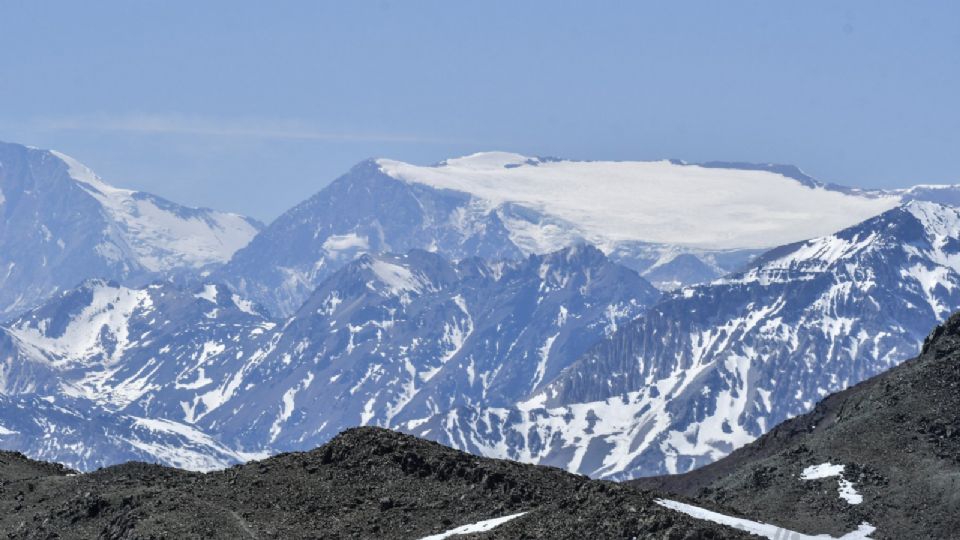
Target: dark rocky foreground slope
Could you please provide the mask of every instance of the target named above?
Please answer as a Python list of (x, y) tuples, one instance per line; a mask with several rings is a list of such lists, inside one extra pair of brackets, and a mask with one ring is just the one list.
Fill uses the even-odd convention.
[[(715, 463), (686, 474), (636, 480), (634, 485), (697, 498), (703, 503), (719, 504), (736, 509), (753, 518), (808, 533), (843, 533), (866, 521), (878, 528), (870, 538), (960, 538), (960, 313), (937, 328), (925, 341), (921, 355), (885, 373), (821, 401), (811, 413), (787, 421), (753, 443)], [(807, 467), (827, 463), (844, 466), (840, 476), (809, 480), (800, 479)], [(852, 504), (838, 494), (845, 482), (863, 498), (861, 503)]]
[(749, 535), (711, 523), (695, 520), (657, 505), (654, 495), (622, 485), (592, 480), (555, 469), (476, 457), (406, 435), (376, 428), (358, 428), (346, 432), (312, 452), (287, 454), (217, 472), (204, 474), (133, 462), (79, 475), (57, 466), (32, 461), (18, 454), (0, 454), (0, 531), (13, 538), (418, 538), (484, 520), (524, 512), (528, 513), (486, 534), (493, 538), (649, 538), (682, 539), (745, 538)]
[(71, 475), (73, 471), (58, 464), (43, 462), (32, 460), (18, 452), (0, 451), (0, 486), (5, 486), (13, 482), (40, 477), (53, 477)]

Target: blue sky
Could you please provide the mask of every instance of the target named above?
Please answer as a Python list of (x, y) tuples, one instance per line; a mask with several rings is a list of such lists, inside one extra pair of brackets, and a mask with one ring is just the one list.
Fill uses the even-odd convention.
[(87, 163), (111, 183), (151, 191), (183, 203), (243, 212), (266, 221), (315, 192), (362, 158), (382, 156), (422, 163), (476, 151), (494, 149), (581, 159), (643, 159), (728, 160), (794, 163), (824, 181), (875, 187), (960, 181), (960, 2), (788, 1), (716, 2), (427, 2), (242, 2), (192, 1), (5, 2), (0, 9), (0, 139), (59, 149)]

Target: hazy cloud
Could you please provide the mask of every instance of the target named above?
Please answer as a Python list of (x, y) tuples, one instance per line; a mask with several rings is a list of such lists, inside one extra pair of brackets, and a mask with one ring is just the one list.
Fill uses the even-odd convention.
[(37, 118), (30, 123), (30, 128), (41, 131), (102, 131), (153, 134), (176, 134), (227, 137), (298, 140), (413, 143), (449, 143), (464, 142), (447, 139), (409, 134), (365, 132), (343, 132), (322, 130), (299, 121), (249, 118), (237, 119), (221, 119), (175, 115), (138, 114), (119, 116), (107, 116), (103, 115)]

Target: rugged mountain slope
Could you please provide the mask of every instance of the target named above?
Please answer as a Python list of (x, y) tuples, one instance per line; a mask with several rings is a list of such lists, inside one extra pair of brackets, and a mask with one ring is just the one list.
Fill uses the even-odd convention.
[(281, 315), (292, 314), (320, 282), (359, 253), (403, 252), (415, 248), (435, 250), (455, 259), (474, 256), (494, 259), (546, 253), (587, 240), (616, 260), (646, 275), (664, 289), (711, 279), (743, 267), (760, 249), (830, 233), (893, 207), (904, 197), (901, 193), (867, 192), (820, 184), (792, 169), (772, 166), (716, 165), (700, 166), (671, 162), (577, 162), (525, 157), (514, 154), (491, 152), (454, 159), (427, 168), (389, 160), (370, 160), (360, 164), (307, 201), (285, 213), (236, 256), (217, 278)]
[(193, 399), (202, 387), (215, 381), (231, 381), (240, 365), (236, 356), (222, 355), (229, 343), (232, 353), (255, 344), (275, 324), (223, 287), (203, 286), (191, 292), (163, 282), (137, 290), (93, 279), (76, 289), (62, 293), (43, 306), (29, 312), (0, 329), (0, 446), (20, 449), (37, 458), (63, 462), (82, 470), (130, 460), (159, 460), (172, 465), (196, 469), (220, 467), (255, 456), (228, 449), (189, 424), (170, 419), (173, 412), (179, 420), (185, 413), (180, 402)]
[[(21, 474), (0, 478), (0, 528), (14, 538), (143, 538), (147, 537), (262, 538), (359, 538), (416, 539), (491, 518), (521, 514), (484, 537), (516, 538), (748, 538), (736, 530), (690, 518), (656, 504), (653, 495), (625, 486), (591, 480), (553, 469), (480, 458), (385, 430), (369, 428), (348, 431), (321, 448), (303, 454), (287, 454), (214, 473), (202, 474), (133, 463), (75, 476), (7, 454), (0, 455), (0, 463), (17, 460), (19, 469), (37, 470), (28, 480)], [(0, 474), (10, 469), (0, 465)]]
[(883, 371), (916, 354), (926, 332), (960, 305), (960, 211), (932, 203), (911, 202), (839, 233), (771, 251), (751, 270), (711, 284), (673, 293), (568, 368), (534, 397), (513, 407), (461, 407), (432, 422), (410, 427), (410, 431), (474, 453), (554, 465), (594, 476), (617, 478), (683, 472), (709, 463), (746, 444), (786, 418), (809, 411), (820, 398)]
[(224, 269), (215, 276), (245, 296), (254, 299), (275, 313), (284, 316), (293, 314), (323, 280), (362, 253), (402, 253), (414, 248), (437, 250), (452, 258), (480, 257), (489, 260), (516, 258), (522, 255), (521, 250), (512, 242), (499, 214), (478, 211), (469, 194), (404, 184), (382, 173), (374, 161), (366, 161), (359, 164), (311, 198), (285, 213), (272, 223), (245, 248), (239, 251)]
[[(596, 476), (619, 478), (686, 471), (722, 457), (788, 417), (806, 412), (823, 396), (892, 367), (917, 350), (925, 330), (960, 306), (960, 217), (957, 210), (930, 203), (913, 202), (834, 235), (774, 250), (743, 274), (669, 295), (633, 324), (657, 293), (632, 272), (613, 264), (598, 250), (584, 246), (507, 263), (491, 264), (470, 258), (454, 264), (434, 252), (414, 251), (406, 255), (363, 256), (330, 276), (291, 319), (273, 320), (226, 289), (209, 286), (185, 293), (160, 284), (139, 291), (98, 284), (99, 291), (64, 294), (58, 303), (25, 315), (0, 333), (5, 360), (0, 383), (11, 399), (44, 399), (82, 419), (94, 416), (66, 399), (97, 403), (97, 414), (118, 415), (110, 440), (136, 439), (135, 452), (152, 451), (150, 432), (138, 428), (136, 437), (124, 436), (125, 426), (144, 427), (143, 419), (159, 419), (156, 459), (196, 468), (208, 468), (255, 453), (311, 447), (356, 424), (391, 426), (474, 453), (553, 465)], [(45, 409), (24, 406), (23, 421), (5, 428), (30, 435), (0, 437), (9, 447), (54, 459), (60, 446), (69, 465), (85, 469), (99, 464), (86, 455), (117, 459), (135, 451), (126, 447), (116, 453), (83, 448), (84, 432), (75, 423), (38, 419)], [(190, 451), (180, 455), (170, 452), (171, 432), (190, 442)]]
[(284, 327), (275, 347), (251, 372), (250, 381), (260, 381), (232, 405), (220, 409), (206, 420), (229, 440), (236, 436), (241, 444), (270, 432), (270, 442), (287, 449), (318, 445), (347, 427), (369, 424), (392, 426), (420, 424), (452, 407), (482, 403), (509, 404), (528, 397), (600, 340), (640, 314), (660, 294), (634, 272), (608, 261), (600, 251), (588, 246), (576, 246), (556, 253), (493, 265), (472, 258), (454, 265), (434, 253), (415, 251), (403, 256), (363, 256), (326, 281)]
[[(205, 470), (259, 452), (309, 448), (327, 441), (344, 429), (358, 425), (413, 426), (439, 416), (450, 407), (484, 404), (510, 405), (531, 396), (596, 343), (642, 313), (661, 294), (634, 272), (609, 261), (597, 248), (577, 245), (553, 254), (494, 264), (471, 258), (455, 264), (434, 253), (416, 250), (404, 255), (362, 256), (329, 277), (291, 319), (275, 321), (222, 286), (207, 285), (188, 292), (165, 282), (137, 290), (94, 280), (0, 328), (0, 393), (8, 395), (6, 429), (17, 434), (0, 434), (3, 446), (84, 469), (147, 455), (169, 464)], [(175, 440), (185, 441), (183, 452), (175, 452)], [(103, 427), (81, 430), (84, 421)], [(38, 399), (39, 408), (22, 402)]]
[(636, 484), (699, 497), (702, 501), (728, 505), (757, 519), (773, 521), (801, 531), (840, 531), (865, 520), (878, 527), (872, 538), (955, 538), (960, 527), (960, 402), (960, 315), (955, 315), (929, 335), (919, 357), (842, 392), (827, 397), (809, 413), (783, 423), (758, 440), (715, 463), (683, 475), (639, 480)]
[(0, 317), (24, 311), (58, 291), (71, 288), (87, 278), (102, 278), (133, 282), (161, 274), (176, 273), (226, 261), (255, 235), (259, 227), (257, 223), (237, 215), (184, 207), (149, 194), (116, 188), (106, 184), (87, 168), (73, 159), (60, 153), (0, 142)]
[[(123, 409), (147, 394), (197, 389), (212, 378), (230, 378), (239, 365), (218, 356), (228, 345), (257, 343), (257, 338), (275, 326), (262, 312), (221, 286), (207, 285), (188, 291), (169, 283), (158, 283), (139, 289), (124, 287), (112, 282), (89, 280), (78, 288), (62, 293), (46, 304), (8, 323), (0, 332), (3, 362), (0, 392), (7, 394), (61, 395), (89, 399), (111, 410)], [(142, 412), (150, 414), (154, 411), (147, 405)]]

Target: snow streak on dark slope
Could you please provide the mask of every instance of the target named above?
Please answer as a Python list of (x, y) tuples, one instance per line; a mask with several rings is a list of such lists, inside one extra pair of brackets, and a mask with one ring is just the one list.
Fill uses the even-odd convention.
[(165, 275), (194, 270), (207, 265), (224, 262), (257, 233), (258, 224), (240, 216), (203, 209), (187, 208), (146, 193), (115, 188), (104, 183), (91, 171), (71, 158), (55, 152), (29, 148), (20, 145), (0, 143), (0, 319), (25, 311), (58, 291), (74, 287), (86, 278), (104, 278), (130, 282), (142, 281), (150, 276)]
[(613, 478), (682, 472), (718, 459), (787, 418), (808, 411), (821, 397), (874, 375), (915, 354), (927, 330), (960, 306), (960, 215), (959, 210), (930, 203), (913, 202), (836, 234), (771, 251), (754, 269), (715, 283), (681, 290), (658, 303), (646, 315), (588, 353), (531, 400), (511, 408), (461, 408), (411, 431), (475, 453), (555, 465), (588, 474)]
[[(427, 422), (453, 407), (485, 403), (509, 405), (528, 398), (601, 339), (637, 316), (661, 294), (632, 271), (610, 262), (599, 250), (580, 245), (552, 254), (494, 265), (472, 258), (453, 264), (435, 253), (413, 251), (405, 255), (362, 256), (327, 279), (291, 319), (274, 321), (224, 287), (208, 285), (187, 293), (164, 283), (136, 290), (94, 281), (9, 324), (2, 334), (0, 383), (8, 412), (23, 404), (23, 412), (6, 417), (0, 440), (6, 446), (85, 469), (124, 456), (148, 455), (167, 464), (204, 469), (241, 459), (251, 453), (314, 447), (348, 427), (367, 424), (405, 426)], [(102, 418), (105, 431), (82, 429), (83, 422)], [(33, 409), (25, 402), (45, 399), (51, 406)], [(189, 442), (181, 453), (171, 440)]]

